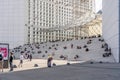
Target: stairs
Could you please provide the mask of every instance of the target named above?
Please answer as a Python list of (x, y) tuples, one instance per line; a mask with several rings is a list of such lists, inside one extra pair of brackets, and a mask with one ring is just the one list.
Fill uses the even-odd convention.
[[(63, 55), (65, 57), (66, 57), (67, 60), (75, 60), (88, 61), (90, 60), (100, 62), (98, 61), (107, 62), (115, 62), (113, 55), (112, 55), (108, 57), (103, 57), (104, 52), (105, 53), (104, 49), (105, 51), (105, 48), (101, 48), (102, 44), (106, 43), (98, 40), (100, 39), (104, 39), (101, 37), (96, 37), (98, 38), (82, 39), (77, 40), (65, 41), (53, 42), (49, 42), (41, 44), (31, 44), (31, 48), (30, 45), (25, 45), (21, 47), (19, 47), (19, 50), (21, 51), (15, 52), (15, 49), (12, 50), (15, 55), (16, 58), (19, 58), (20, 52), (23, 51), (25, 52), (23, 53), (28, 53), (28, 54), (32, 53), (33, 54), (33, 58), (47, 59), (48, 55), (53, 55), (53, 58), (59, 60), (61, 60), (60, 56)], [(85, 44), (89, 50), (90, 51), (86, 51), (86, 48), (84, 48)], [(87, 43), (90, 39), (91, 40), (91, 44), (87, 44)], [(76, 59), (74, 59), (76, 55), (80, 57)], [(77, 49), (77, 46), (80, 46), (81, 48), (82, 49)], [(71, 48), (71, 44), (73, 44), (73, 48)], [(40, 48), (38, 50), (36, 47), (36, 46)], [(38, 51), (41, 51), (41, 53), (38, 53)], [(51, 49), (48, 48), (51, 47)], [(66, 47), (66, 49), (63, 48)], [(26, 52), (25, 50), (26, 47)]]

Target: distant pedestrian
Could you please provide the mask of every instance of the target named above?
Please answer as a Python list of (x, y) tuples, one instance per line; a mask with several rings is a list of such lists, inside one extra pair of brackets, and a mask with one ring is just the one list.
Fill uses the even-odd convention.
[(28, 59), (28, 54), (26, 52), (25, 57), (25, 59)]
[(27, 54), (27, 59), (29, 59), (29, 54)]
[(32, 54), (30, 54), (29, 57), (30, 61), (32, 61)]
[(13, 53), (11, 51), (9, 60), (10, 66), (10, 71), (13, 71)]
[(71, 44), (71, 48), (73, 48), (73, 44)]
[(52, 56), (49, 55), (48, 57), (47, 64), (48, 67), (51, 67), (52, 61), (53, 60)]
[(23, 59), (24, 59), (23, 53), (21, 53), (20, 58), (20, 62), (18, 66), (18, 67), (22, 67), (23, 63)]

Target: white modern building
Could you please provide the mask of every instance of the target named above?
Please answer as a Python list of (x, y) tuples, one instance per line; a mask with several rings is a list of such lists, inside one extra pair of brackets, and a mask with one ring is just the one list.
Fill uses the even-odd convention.
[[(26, 23), (26, 27), (28, 28), (27, 43), (36, 43), (49, 41), (62, 40), (72, 39), (74, 33), (70, 30), (64, 31), (66, 30), (54, 30), (54, 28), (67, 27), (72, 23), (74, 23), (74, 20), (81, 17), (86, 15), (83, 15), (89, 12), (94, 12), (95, 5), (95, 1), (93, 0), (28, 0), (28, 23)], [(52, 31), (49, 30), (52, 29)]]
[(103, 36), (105, 40), (111, 48), (113, 55), (116, 61), (116, 62), (120, 62), (120, 0), (103, 0), (103, 27), (102, 32), (103, 30)]
[[(47, 29), (55, 27), (60, 27), (70, 23), (71, 22), (73, 17), (72, 6), (72, 0), (65, 0), (67, 1), (59, 0), (28, 0), (28, 25), (27, 23), (28, 31), (28, 43), (41, 42), (56, 40), (59, 40), (60, 34), (59, 36), (60, 32), (61, 31), (54, 31), (52, 32), (44, 31), (42, 30)], [(64, 31), (63, 33), (65, 33)], [(64, 39), (64, 36), (63, 37)]]
[(72, 30), (65, 31), (61, 30), (52, 31), (48, 31), (48, 30), (52, 30), (52, 28), (56, 28), (65, 27), (69, 25), (71, 24), (69, 23), (74, 23), (74, 21), (75, 19), (80, 17), (84, 14), (88, 12), (93, 12), (95, 3), (94, 0), (0, 0), (0, 43), (8, 43), (10, 44), (10, 48), (13, 48), (19, 45), (21, 45), (25, 43), (29, 43), (40, 42), (56, 40), (71, 39), (73, 34), (74, 33), (70, 31)]

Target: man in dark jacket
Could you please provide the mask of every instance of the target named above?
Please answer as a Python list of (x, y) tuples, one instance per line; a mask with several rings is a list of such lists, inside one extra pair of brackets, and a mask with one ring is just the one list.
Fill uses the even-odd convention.
[(11, 51), (9, 60), (10, 66), (10, 71), (13, 71), (13, 53)]

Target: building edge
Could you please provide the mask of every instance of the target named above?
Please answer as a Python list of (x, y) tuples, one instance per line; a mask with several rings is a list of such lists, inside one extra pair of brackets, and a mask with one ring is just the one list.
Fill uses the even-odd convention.
[(119, 64), (120, 62), (120, 0), (119, 1), (118, 6), (119, 4), (119, 14), (118, 12), (119, 16), (119, 25), (118, 23), (119, 27), (119, 43), (118, 41), (119, 45)]

